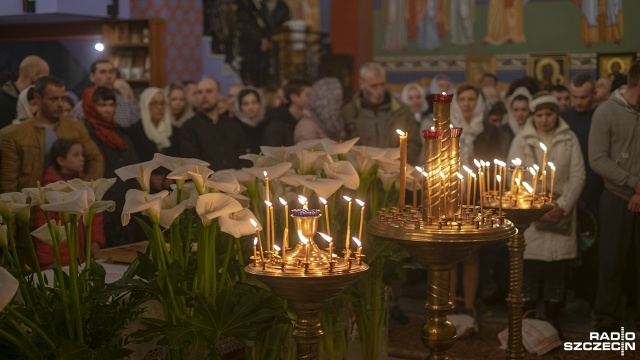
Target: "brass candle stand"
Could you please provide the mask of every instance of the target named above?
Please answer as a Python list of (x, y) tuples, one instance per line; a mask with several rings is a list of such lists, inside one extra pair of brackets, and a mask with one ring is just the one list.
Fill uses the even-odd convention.
[(369, 267), (362, 260), (361, 248), (355, 254), (347, 249), (344, 258), (338, 257), (333, 251), (333, 244), (330, 244), (329, 252), (318, 248), (313, 239), (317, 232), (317, 225), (320, 217), (319, 211), (311, 210), (309, 215), (292, 215), (296, 229), (301, 236), (301, 240), (308, 240), (307, 244), (301, 242), (283, 257), (279, 256), (276, 252), (267, 252), (266, 256), (253, 257), (253, 264), (246, 266), (245, 270), (254, 275), (271, 289), (277, 295), (287, 300), (289, 305), (297, 315), (297, 319), (294, 325), (293, 336), (297, 346), (297, 359), (318, 359), (319, 341), (323, 333), (319, 319), (319, 315), (330, 300), (342, 292), (345, 288), (356, 280)]
[[(513, 195), (509, 192), (500, 195), (496, 192), (488, 193), (484, 200), (488, 208), (497, 209), (501, 208), (505, 215), (518, 229), (517, 235), (511, 238), (508, 242), (510, 257), (510, 266), (509, 271), (510, 277), (507, 301), (509, 305), (509, 317), (508, 328), (509, 334), (507, 352), (507, 359), (522, 359), (526, 356), (522, 341), (522, 326), (523, 308), (525, 300), (523, 294), (523, 277), (524, 263), (523, 256), (525, 248), (524, 231), (535, 221), (536, 221), (554, 206), (543, 196), (537, 197), (530, 195)], [(502, 198), (502, 206), (499, 205)]]
[(483, 245), (506, 240), (515, 236), (518, 230), (502, 214), (473, 205), (469, 199), (466, 206), (462, 206), (462, 183), (459, 176), (460, 162), (460, 138), (462, 129), (450, 127), (449, 115), (451, 95), (434, 95), (434, 129), (422, 131), (425, 142), (425, 154), (422, 187), (422, 207), (401, 206), (389, 209), (381, 209), (375, 219), (369, 222), (366, 230), (373, 236), (397, 242), (407, 248), (416, 259), (425, 265), (428, 271), (428, 295), (425, 306), (430, 316), (421, 331), (421, 338), (426, 347), (430, 349), (429, 359), (449, 359), (445, 352), (454, 344), (456, 337), (456, 330), (452, 323), (447, 320), (446, 315), (453, 307), (450, 298), (450, 276), (452, 267)]

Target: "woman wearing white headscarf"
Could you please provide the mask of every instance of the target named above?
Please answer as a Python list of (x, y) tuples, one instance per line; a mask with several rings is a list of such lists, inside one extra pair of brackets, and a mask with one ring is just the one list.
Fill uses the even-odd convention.
[[(18, 124), (22, 122), (31, 118), (34, 114), (36, 109), (36, 105), (33, 99), (33, 91), (34, 85), (31, 85), (20, 92), (17, 103), (16, 108), (17, 113), (16, 117), (13, 121), (14, 124)], [(31, 92), (31, 94), (28, 93)]]
[[(131, 138), (137, 155), (141, 162), (148, 161), (153, 158), (155, 153), (161, 153), (171, 156), (178, 156), (178, 129), (172, 124), (171, 115), (165, 111), (166, 105), (166, 100), (162, 89), (155, 87), (149, 87), (143, 91), (140, 97), (140, 108), (141, 120), (130, 126), (127, 131)], [(165, 174), (155, 171), (152, 177), (152, 190), (157, 191), (168, 188), (168, 181), (165, 181)]]
[(507, 100), (507, 111), (506, 121), (515, 137), (524, 127), (526, 122), (530, 115), (529, 104), (531, 100), (531, 94), (527, 88), (523, 86), (516, 88)]
[(416, 83), (410, 83), (404, 87), (401, 93), (401, 100), (408, 106), (412, 113), (421, 130), (430, 129), (433, 125), (433, 120), (432, 116), (428, 116), (429, 105), (426, 99), (426, 93), (423, 87)]

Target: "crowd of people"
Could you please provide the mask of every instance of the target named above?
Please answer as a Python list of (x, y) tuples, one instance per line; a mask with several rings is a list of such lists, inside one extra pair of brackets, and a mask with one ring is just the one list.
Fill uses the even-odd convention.
[[(305, 140), (328, 138), (338, 141), (359, 137), (361, 145), (385, 148), (400, 146), (396, 128), (408, 131), (408, 163), (422, 164), (423, 141), (419, 130), (433, 127), (433, 105), (428, 94), (445, 92), (453, 94), (450, 123), (463, 129), (460, 148), (461, 164), (472, 167), (474, 159), (521, 159), (524, 165), (540, 164), (543, 154), (538, 144), (547, 143), (549, 159), (557, 167), (553, 207), (525, 232), (525, 308), (537, 309), (537, 300), (544, 300), (545, 317), (558, 328), (566, 293), (569, 261), (577, 257), (578, 212), (588, 212), (598, 219), (598, 288), (591, 299), (598, 330), (614, 330), (622, 322), (620, 302), (625, 277), (640, 252), (640, 141), (640, 124), (640, 60), (631, 65), (625, 80), (594, 79), (588, 74), (576, 74), (568, 88), (559, 85), (544, 89), (529, 76), (513, 81), (503, 94), (495, 74), (485, 74), (479, 83), (454, 85), (444, 73), (434, 77), (428, 90), (416, 83), (407, 84), (398, 97), (387, 89), (385, 69), (378, 63), (366, 63), (359, 69), (360, 89), (345, 105), (339, 80), (327, 77), (314, 82), (304, 79), (287, 79), (276, 92), (238, 84), (224, 94), (215, 78), (169, 84), (163, 89), (149, 86), (136, 98), (126, 82), (120, 79), (110, 60), (98, 60), (91, 65), (89, 79), (93, 83), (78, 96), (66, 91), (64, 82), (49, 73), (49, 66), (41, 57), (29, 56), (21, 62), (18, 79), (3, 84), (0, 96), (0, 194), (59, 180), (113, 178), (117, 168), (153, 159), (155, 153), (205, 160), (213, 170), (251, 166), (239, 157), (260, 151), (260, 146), (290, 146)], [(506, 297), (506, 248), (499, 246), (469, 255), (460, 266), (462, 285), (457, 287), (458, 276), (454, 273), (452, 290), (457, 310), (475, 316), (479, 287), (491, 274), (497, 290), (486, 302)], [(139, 186), (135, 182), (118, 180), (103, 198), (117, 202), (116, 210), (96, 218), (99, 230), (92, 238), (94, 249), (131, 243), (145, 238), (134, 226), (121, 227), (120, 218), (126, 190)], [(151, 192), (168, 189), (172, 181), (159, 169), (151, 177)], [(37, 243), (38, 256), (44, 266), (53, 261), (49, 244)], [(596, 279), (580, 279), (590, 283)]]

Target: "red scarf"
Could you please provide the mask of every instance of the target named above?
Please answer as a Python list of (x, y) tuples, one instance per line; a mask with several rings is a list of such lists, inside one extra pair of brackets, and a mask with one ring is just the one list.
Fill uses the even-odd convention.
[(98, 138), (105, 146), (118, 151), (123, 151), (127, 149), (127, 144), (116, 131), (116, 124), (114, 119), (106, 119), (99, 114), (92, 100), (92, 96), (96, 88), (94, 85), (85, 89), (82, 96), (82, 106), (85, 120), (89, 123), (94, 130)]

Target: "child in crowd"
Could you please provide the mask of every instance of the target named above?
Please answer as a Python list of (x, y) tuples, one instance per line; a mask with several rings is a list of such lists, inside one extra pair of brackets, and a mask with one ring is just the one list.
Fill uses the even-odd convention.
[[(67, 181), (76, 178), (83, 178), (84, 161), (82, 145), (76, 140), (61, 138), (52, 143), (51, 154), (52, 164), (46, 169), (42, 183), (42, 186), (59, 181)], [(100, 249), (105, 244), (105, 238), (103, 230), (102, 213), (97, 213), (94, 218), (92, 226), (92, 231), (91, 244), (92, 252)], [(51, 266), (54, 262), (54, 253), (53, 246), (46, 243), (36, 238), (36, 250), (39, 263), (42, 267)], [(84, 260), (85, 238), (84, 226), (80, 225), (78, 230), (79, 238), (79, 242), (78, 257), (80, 261)], [(68, 247), (68, 243), (65, 241), (60, 244), (59, 248), (62, 265), (65, 266), (69, 264)], [(36, 211), (36, 225), (40, 226), (46, 223), (44, 215), (42, 211)], [(59, 214), (54, 212), (49, 212), (49, 218), (56, 221), (59, 221)]]

